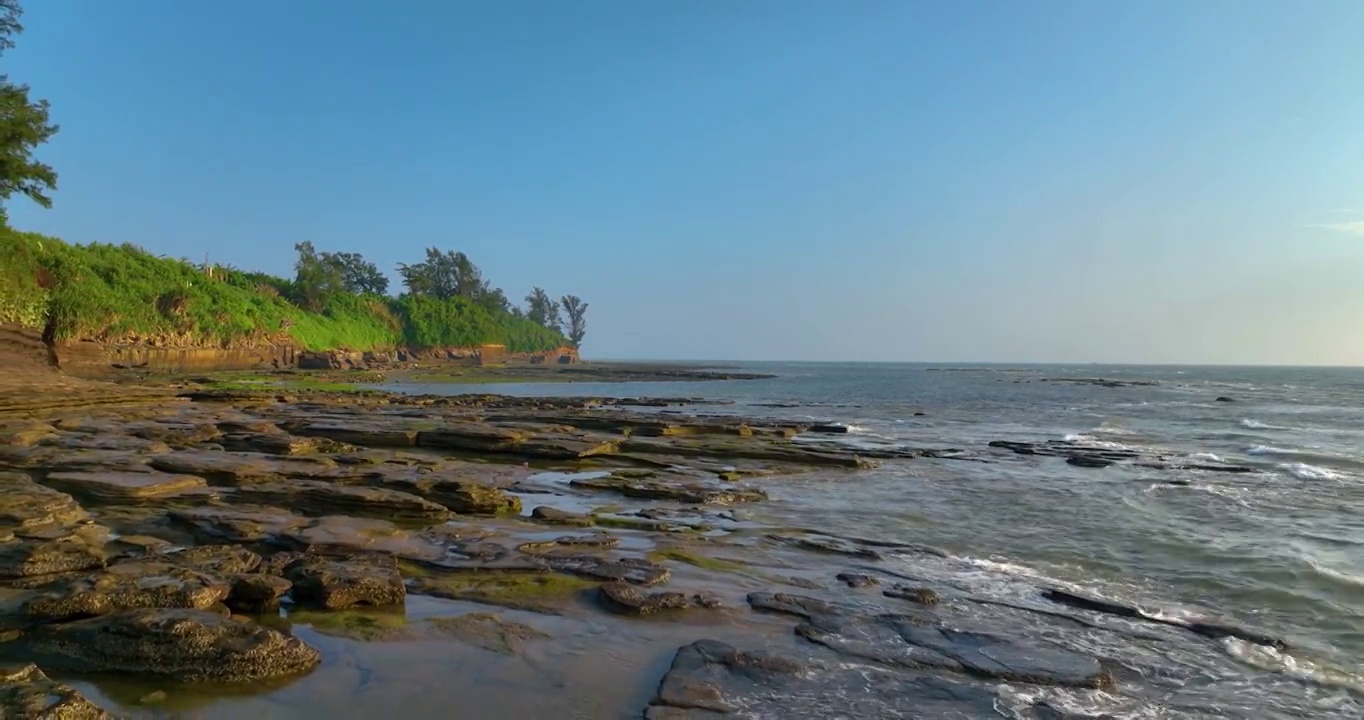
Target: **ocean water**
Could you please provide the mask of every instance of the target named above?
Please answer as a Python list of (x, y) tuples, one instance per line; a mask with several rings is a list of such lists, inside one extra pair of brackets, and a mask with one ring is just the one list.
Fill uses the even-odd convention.
[[(816, 474), (766, 485), (773, 499), (752, 513), (778, 526), (817, 527), (848, 534), (932, 545), (951, 554), (936, 569), (923, 567), (923, 558), (905, 558), (919, 574), (938, 571), (946, 581), (1005, 598), (1051, 583), (1134, 602), (1150, 614), (1173, 619), (1211, 616), (1286, 639), (1287, 653), (1233, 639), (1216, 648), (1226, 662), (1172, 655), (1167, 662), (1207, 668), (1207, 683), (1178, 697), (1180, 703), (1229, 716), (1358, 717), (1364, 707), (1364, 369), (1054, 366), (963, 366), (892, 364), (742, 364), (741, 368), (777, 374), (771, 380), (688, 383), (509, 385), (491, 389), (505, 394), (688, 397), (733, 400), (733, 406), (697, 406), (699, 412), (831, 421), (853, 426), (852, 434), (808, 439), (875, 448), (959, 448), (976, 461), (920, 459), (888, 461), (872, 472)], [(1060, 458), (1016, 455), (987, 447), (990, 440), (1058, 441), (1136, 451), (1181, 462), (1247, 464), (1255, 471), (1241, 474), (1119, 465), (1098, 469), (1071, 467)], [(1160, 717), (1174, 700), (1165, 698), (1118, 715)], [(1100, 377), (1141, 384), (1116, 388), (1057, 381)]]

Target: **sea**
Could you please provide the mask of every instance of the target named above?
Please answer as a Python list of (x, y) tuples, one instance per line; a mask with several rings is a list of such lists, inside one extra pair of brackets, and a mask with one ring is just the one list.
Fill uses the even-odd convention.
[[(1200, 669), (1206, 681), (1163, 698), (1052, 697), (1053, 704), (1120, 717), (1181, 717), (1178, 707), (1235, 717), (1364, 717), (1364, 369), (1337, 368), (750, 363), (730, 366), (777, 376), (764, 380), (614, 384), (598, 383), (401, 387), (405, 390), (540, 395), (687, 397), (733, 403), (696, 406), (698, 412), (845, 424), (848, 435), (811, 436), (803, 441), (844, 443), (871, 449), (959, 448), (965, 458), (892, 460), (871, 471), (789, 478), (765, 486), (772, 498), (754, 514), (776, 526), (822, 528), (851, 535), (927, 545), (946, 551), (946, 559), (927, 569), (923, 557), (903, 558), (918, 573), (937, 572), (945, 582), (1003, 599), (1035, 593), (1038, 586), (1060, 586), (1134, 604), (1150, 616), (1171, 621), (1214, 617), (1286, 640), (1287, 651), (1233, 638), (1212, 642), (1220, 659), (1164, 649), (1163, 661)], [(1063, 442), (1177, 460), (1172, 469), (1121, 463), (1102, 468), (1073, 467), (1058, 457), (1020, 456), (988, 446), (998, 441)], [(1178, 465), (1246, 464), (1254, 471), (1233, 474)]]

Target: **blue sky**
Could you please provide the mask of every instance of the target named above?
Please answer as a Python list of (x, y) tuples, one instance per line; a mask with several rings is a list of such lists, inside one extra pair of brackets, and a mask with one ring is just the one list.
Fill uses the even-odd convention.
[(58, 169), (61, 181), (51, 211), (15, 200), (12, 224), (74, 241), (134, 242), (156, 252), (289, 274), (295, 241), (364, 254), (385, 268), (420, 258), (425, 245), (464, 250), (515, 298), (535, 284), (590, 301), (587, 355), (624, 358), (1077, 361), (1364, 364), (1364, 41), (1364, 4), (1356, 0), (1148, 2), (960, 2), (753, 0), (526, 2), (291, 0), (234, 2), (29, 0), (19, 47), (4, 58), (5, 71), (48, 99), (62, 131), (39, 155)]

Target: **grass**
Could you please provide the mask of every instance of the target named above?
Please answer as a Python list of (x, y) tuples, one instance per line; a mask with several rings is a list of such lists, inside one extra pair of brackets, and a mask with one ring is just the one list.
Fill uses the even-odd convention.
[(307, 350), (383, 350), (395, 348), (471, 347), (487, 343), (504, 344), (510, 352), (548, 351), (567, 344), (562, 334), (511, 314), (488, 310), (462, 297), (446, 300), (422, 296), (393, 298), (340, 293), (329, 296), (321, 312), (308, 312), (288, 301), (293, 282), (266, 275), (157, 256), (136, 246), (103, 244), (73, 245), (46, 236), (0, 227), (0, 320), (32, 328), (51, 328), (57, 340), (84, 339), (113, 344), (154, 344), (161, 347), (254, 347), (284, 343)]

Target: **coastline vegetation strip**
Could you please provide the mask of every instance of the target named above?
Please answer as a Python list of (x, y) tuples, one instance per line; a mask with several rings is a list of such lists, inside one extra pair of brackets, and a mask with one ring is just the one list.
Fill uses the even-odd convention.
[(466, 347), (501, 343), (511, 352), (547, 351), (570, 344), (564, 330), (581, 334), (586, 321), (579, 315), (562, 321), (559, 308), (568, 306), (539, 291), (529, 312), (511, 305), (500, 290), (491, 287), (462, 253), (430, 253), (427, 262), (403, 267), (407, 291), (396, 297), (385, 296), (388, 280), (356, 254), (317, 253), (306, 243), (299, 245), (298, 275), (291, 280), (261, 273), (158, 256), (131, 244), (72, 245), (51, 237), (0, 227), (0, 321), (46, 330), (54, 340), (92, 340), (105, 343), (192, 347), (250, 347), (286, 343), (308, 350)]

